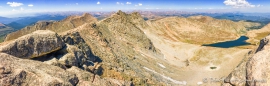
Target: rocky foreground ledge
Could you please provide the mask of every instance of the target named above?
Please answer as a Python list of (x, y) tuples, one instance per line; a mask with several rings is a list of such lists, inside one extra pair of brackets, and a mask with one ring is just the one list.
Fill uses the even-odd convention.
[(270, 35), (266, 36), (268, 37), (263, 38), (260, 42), (260, 44), (256, 50), (254, 50), (251, 52), (249, 54), (235, 69), (225, 80), (223, 85), (226, 86), (268, 86), (270, 83), (270, 44), (269, 39), (270, 41)]
[(97, 86), (95, 85), (102, 86), (106, 85), (109, 86), (120, 86), (124, 85), (128, 86), (133, 85), (132, 82), (128, 81), (119, 80), (108, 78), (101, 78), (99, 75), (102, 71), (99, 57), (93, 55), (89, 47), (80, 36), (79, 32), (75, 32), (60, 36), (54, 32), (47, 30), (39, 30), (30, 34), (20, 37), (17, 39), (5, 42), (0, 45), (0, 86), (23, 86), (27, 85), (40, 86), (56, 86), (54, 85), (65, 86)]

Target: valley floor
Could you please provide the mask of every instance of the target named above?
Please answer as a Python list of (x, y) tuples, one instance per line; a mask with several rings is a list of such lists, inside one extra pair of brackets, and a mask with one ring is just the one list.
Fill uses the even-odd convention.
[(222, 81), (224, 81), (220, 79), (223, 79), (229, 75), (233, 70), (243, 59), (251, 49), (235, 48), (223, 48), (209, 47), (191, 44), (189, 44), (181, 42), (173, 42), (169, 40), (167, 40), (156, 34), (152, 33), (146, 29), (143, 30), (151, 41), (152, 41), (156, 48), (157, 48), (161, 51), (164, 56), (154, 60), (158, 61), (157, 62), (157, 65), (163, 65), (159, 67), (161, 68), (155, 69), (150, 67), (146, 67), (160, 74), (171, 78), (177, 81), (184, 82), (181, 84), (192, 85), (202, 84), (205, 85), (221, 85)]

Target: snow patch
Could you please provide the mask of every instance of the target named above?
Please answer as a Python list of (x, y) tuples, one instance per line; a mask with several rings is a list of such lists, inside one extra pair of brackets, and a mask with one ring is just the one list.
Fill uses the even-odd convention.
[(152, 72), (157, 74), (170, 81), (177, 84), (186, 85), (188, 83), (185, 81), (178, 81), (171, 78), (167, 76), (157, 73), (157, 72), (146, 67), (142, 67), (145, 69)]
[(159, 63), (157, 63), (160, 67), (165, 68), (167, 68), (165, 66)]
[(142, 56), (145, 57), (147, 57), (145, 55), (141, 53)]
[(197, 82), (197, 85), (199, 85), (203, 84), (203, 82)]

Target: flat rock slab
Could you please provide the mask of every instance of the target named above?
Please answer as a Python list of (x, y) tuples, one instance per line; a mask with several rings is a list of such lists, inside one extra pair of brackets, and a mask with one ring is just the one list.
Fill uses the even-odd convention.
[(4, 45), (0, 47), (0, 52), (9, 54), (10, 55), (17, 57), (26, 59), (33, 58), (48, 54), (49, 53), (56, 51), (60, 49), (64, 46), (64, 43), (60, 37), (54, 32), (47, 30), (39, 30), (30, 34), (22, 36), (15, 40), (10, 41), (7, 45)]

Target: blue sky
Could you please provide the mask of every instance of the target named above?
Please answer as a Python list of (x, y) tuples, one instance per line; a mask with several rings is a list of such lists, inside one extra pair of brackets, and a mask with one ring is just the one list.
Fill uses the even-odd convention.
[(163, 10), (161, 11), (168, 10), (190, 11), (193, 12), (231, 12), (235, 11), (246, 12), (269, 12), (270, 10), (270, 0), (0, 0), (0, 16), (6, 16), (18, 14), (32, 13), (41, 12), (46, 12), (69, 11), (113, 11), (122, 10), (126, 11), (141, 10)]

